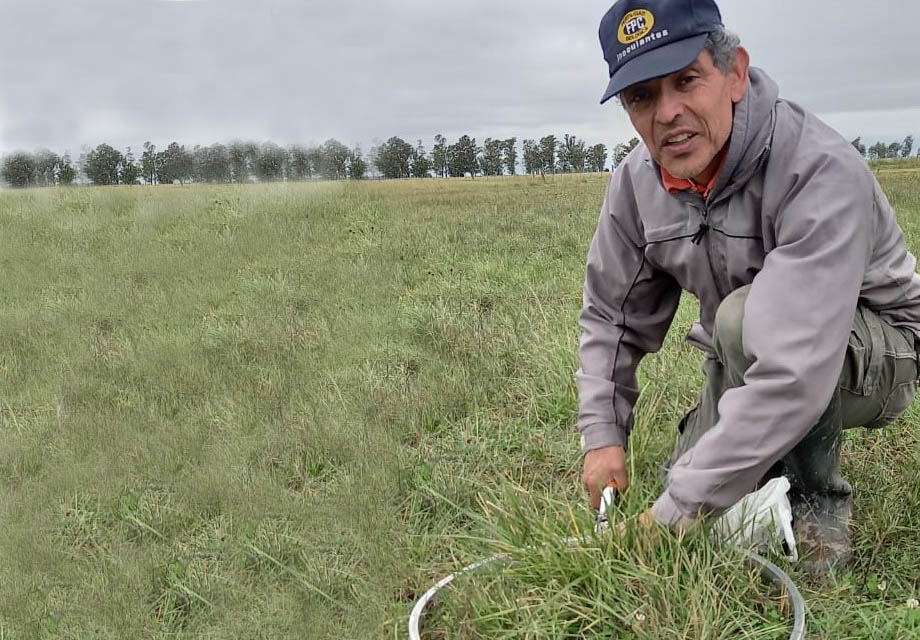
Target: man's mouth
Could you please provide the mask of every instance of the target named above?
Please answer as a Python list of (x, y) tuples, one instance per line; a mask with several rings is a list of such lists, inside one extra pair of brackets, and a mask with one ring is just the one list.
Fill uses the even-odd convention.
[(691, 139), (697, 135), (694, 133), (688, 132), (684, 132), (670, 137), (665, 139), (665, 145), (672, 146), (679, 145)]

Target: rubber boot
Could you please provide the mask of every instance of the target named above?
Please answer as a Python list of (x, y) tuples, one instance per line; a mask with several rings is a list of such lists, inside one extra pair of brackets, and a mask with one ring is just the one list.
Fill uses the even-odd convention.
[(790, 494), (793, 510), (793, 527), (798, 547), (803, 559), (800, 564), (809, 572), (822, 574), (845, 565), (853, 556), (850, 527), (852, 516), (852, 488), (840, 473), (840, 455), (842, 443), (842, 428), (840, 394), (836, 390), (830, 403), (809, 434), (782, 460), (792, 485)]

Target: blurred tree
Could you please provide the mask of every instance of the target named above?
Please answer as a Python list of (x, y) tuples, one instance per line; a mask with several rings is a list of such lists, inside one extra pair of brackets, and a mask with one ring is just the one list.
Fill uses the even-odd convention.
[(57, 184), (57, 171), (60, 161), (60, 157), (55, 153), (47, 149), (40, 149), (33, 154), (34, 166), (34, 183), (38, 186), (52, 186)]
[(426, 153), (421, 139), (419, 139), (410, 159), (411, 168), (410, 169), (412, 177), (419, 178), (425, 178), (430, 176), (431, 163)]
[(913, 145), (914, 140), (912, 135), (907, 135), (901, 145), (901, 158), (907, 158), (910, 156)]
[(896, 158), (899, 156), (901, 149), (901, 143), (893, 142), (888, 145), (886, 157), (889, 158)]
[(322, 146), (319, 151), (320, 163), (319, 171), (322, 176), (329, 180), (334, 180), (345, 179), (347, 176), (347, 166), (351, 151), (343, 144), (337, 140), (333, 139), (329, 139)]
[(447, 143), (445, 138), (440, 133), (434, 136), (435, 143), (431, 153), (431, 165), (437, 177), (448, 177)]
[(877, 142), (869, 147), (867, 151), (867, 156), (870, 160), (881, 159), (886, 157), (887, 153), (887, 145), (881, 142)]
[(300, 145), (293, 145), (289, 148), (288, 155), (288, 178), (292, 180), (304, 180), (312, 177), (312, 165), (308, 149)]
[(239, 140), (233, 140), (228, 146), (228, 156), (230, 168), (231, 180), (236, 183), (244, 183), (249, 181), (250, 174), (247, 159), (247, 144)]
[(231, 181), (232, 175), (229, 154), (227, 147), (219, 142), (209, 146), (199, 148), (195, 154), (196, 174), (195, 179), (203, 182), (214, 183), (226, 183)]
[(120, 169), (120, 183), (134, 186), (141, 177), (141, 168), (137, 166), (132, 152), (130, 146), (126, 148)]
[(363, 158), (360, 146), (356, 146), (350, 153), (347, 166), (347, 174), (349, 179), (360, 180), (365, 178), (367, 170), (367, 163)]
[(10, 186), (19, 188), (33, 186), (35, 178), (35, 160), (32, 154), (20, 151), (11, 154), (4, 158), (0, 174), (3, 178)]
[(851, 144), (861, 156), (865, 157), (867, 152), (866, 148), (861, 142), (861, 137), (858, 137), (851, 141)]
[(76, 176), (75, 168), (73, 167), (69, 153), (65, 152), (61, 158), (58, 167), (58, 176), (59, 184), (66, 186), (72, 185)]
[(515, 175), (516, 173), (517, 160), (516, 137), (512, 137), (503, 141), (503, 162), (505, 170), (510, 175)]
[(146, 141), (143, 146), (144, 150), (142, 154), (141, 165), (141, 170), (144, 178), (148, 184), (156, 184), (158, 180), (157, 171), (157, 155), (156, 146), (149, 141)]
[(283, 180), (286, 160), (286, 153), (277, 145), (271, 142), (265, 142), (258, 149), (255, 167), (255, 173), (259, 180), (263, 182), (274, 182)]
[(634, 148), (639, 145), (639, 140), (637, 137), (633, 137), (626, 143), (617, 145), (614, 150), (614, 155), (613, 166), (617, 167)]
[(323, 154), (322, 147), (312, 147), (307, 150), (308, 161), (308, 165), (310, 168), (311, 174), (307, 177), (311, 177), (314, 175), (322, 177), (323, 175)]

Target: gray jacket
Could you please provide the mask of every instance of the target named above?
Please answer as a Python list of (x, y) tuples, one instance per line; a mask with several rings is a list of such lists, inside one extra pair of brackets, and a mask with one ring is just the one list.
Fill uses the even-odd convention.
[(655, 503), (654, 514), (663, 523), (725, 510), (753, 488), (766, 471), (802, 439), (827, 406), (841, 370), (857, 303), (868, 305), (893, 325), (920, 331), (920, 279), (890, 205), (865, 162), (845, 139), (797, 104), (778, 99), (778, 86), (762, 71), (751, 68), (746, 96), (736, 106), (727, 159), (709, 198), (687, 191), (670, 196), (661, 184), (659, 168), (641, 144), (613, 172), (587, 262), (581, 323), (578, 424), (584, 451), (627, 443), (638, 393), (636, 370), (643, 355), (660, 349), (685, 289), (700, 301), (700, 317), (687, 339), (714, 357), (711, 338), (716, 309), (730, 291), (752, 284), (744, 311), (743, 346), (755, 362), (746, 372), (744, 386), (726, 391), (719, 403), (720, 421), (672, 466), (665, 493)]

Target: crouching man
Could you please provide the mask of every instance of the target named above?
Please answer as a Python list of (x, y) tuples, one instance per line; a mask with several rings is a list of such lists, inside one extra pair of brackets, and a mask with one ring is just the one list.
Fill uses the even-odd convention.
[(851, 487), (840, 473), (841, 432), (848, 427), (882, 427), (897, 418), (915, 398), (918, 374), (917, 336), (920, 331), (920, 280), (893, 211), (865, 162), (846, 140), (799, 105), (779, 98), (777, 85), (764, 71), (749, 66), (749, 54), (723, 25), (713, 0), (619, 0), (603, 18), (599, 34), (610, 77), (602, 102), (616, 95), (643, 141), (613, 173), (587, 260), (581, 326), (578, 423), (584, 455), (583, 478), (596, 507), (601, 489), (610, 483), (627, 488), (625, 453), (638, 391), (636, 369), (644, 354), (660, 349), (684, 290), (699, 299), (700, 317), (687, 339), (703, 351), (706, 381), (696, 407), (682, 420), (664, 491), (644, 518), (675, 529), (721, 513), (767, 478), (782, 472), (792, 479), (797, 531), (804, 548), (825, 568), (847, 560)]

